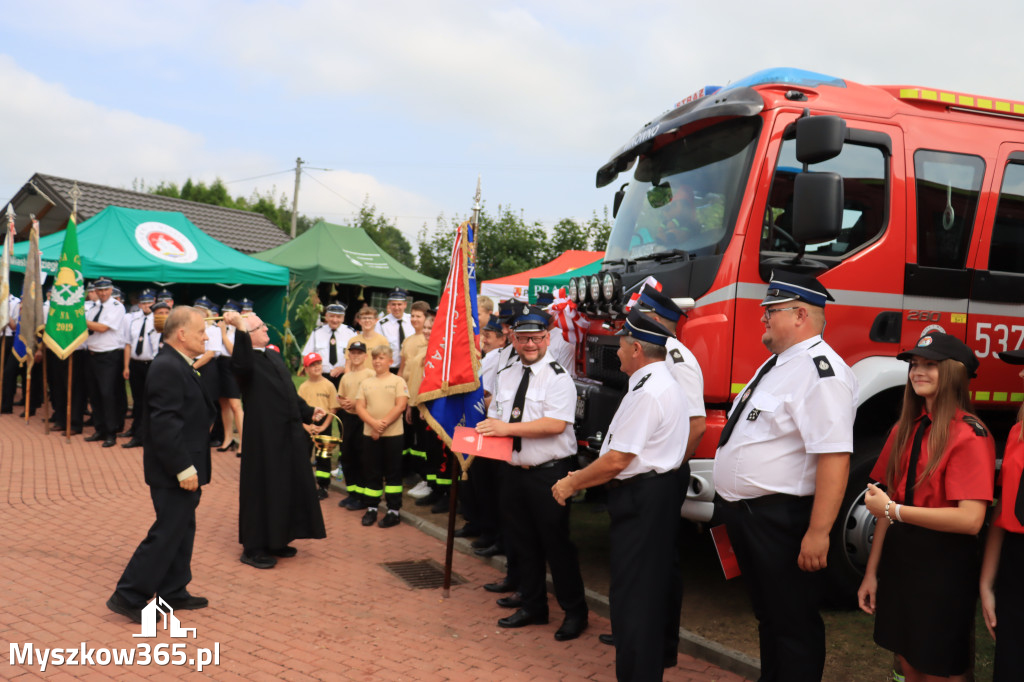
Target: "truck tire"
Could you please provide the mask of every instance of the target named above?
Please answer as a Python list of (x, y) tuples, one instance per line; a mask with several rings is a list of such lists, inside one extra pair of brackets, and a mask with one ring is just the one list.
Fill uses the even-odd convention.
[(828, 591), (825, 601), (833, 606), (845, 608), (856, 608), (857, 601), (856, 594), (862, 580), (870, 552), (876, 520), (863, 503), (870, 472), (877, 458), (878, 448), (862, 450), (873, 453), (851, 463), (850, 475), (845, 495), (830, 538), (827, 573)]

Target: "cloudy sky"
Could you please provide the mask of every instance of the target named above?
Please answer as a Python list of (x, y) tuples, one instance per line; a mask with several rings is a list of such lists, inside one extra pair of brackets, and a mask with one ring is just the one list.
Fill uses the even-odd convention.
[(976, 2), (867, 0), (857, 3), (734, 0), (730, 2), (570, 0), (520, 1), (178, 0), (174, 2), (121, 0), (4, 2), (0, 18), (0, 201), (7, 201), (35, 171), (131, 189), (132, 184), (223, 179), (234, 196), (272, 189), (292, 197), (296, 156), (307, 163), (300, 191), (300, 212), (345, 224), (366, 198), (413, 238), (423, 224), (433, 228), (438, 216), (467, 215), (479, 175), (487, 207), (511, 206), (548, 225), (563, 217), (586, 218), (610, 204), (613, 188), (595, 189), (594, 171), (646, 121), (705, 84), (723, 84), (768, 67), (794, 66), (864, 83), (921, 85), (1024, 101), (1024, 82), (1016, 55), (1024, 3), (1000, 0)]

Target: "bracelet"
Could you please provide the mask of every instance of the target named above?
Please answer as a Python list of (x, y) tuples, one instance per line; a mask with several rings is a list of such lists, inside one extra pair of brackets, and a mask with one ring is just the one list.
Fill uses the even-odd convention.
[(894, 510), (894, 515), (897, 521), (903, 522), (901, 515), (901, 509), (903, 505), (901, 504), (897, 504)]
[(890, 525), (893, 525), (895, 522), (890, 515), (889, 510), (893, 500), (889, 500), (885, 506), (884, 513), (886, 518), (889, 522)]

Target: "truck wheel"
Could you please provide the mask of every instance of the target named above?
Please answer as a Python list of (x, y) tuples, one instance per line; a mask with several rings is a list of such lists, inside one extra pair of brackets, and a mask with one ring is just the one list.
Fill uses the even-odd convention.
[(830, 538), (827, 574), (829, 586), (828, 601), (837, 607), (856, 608), (856, 594), (862, 579), (870, 552), (876, 520), (866, 507), (864, 501), (869, 474), (877, 458), (873, 455), (852, 465), (846, 493)]

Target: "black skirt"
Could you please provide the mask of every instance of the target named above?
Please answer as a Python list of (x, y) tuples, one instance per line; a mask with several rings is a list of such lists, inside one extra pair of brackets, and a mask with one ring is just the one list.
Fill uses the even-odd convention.
[(223, 355), (216, 358), (216, 362), (218, 366), (219, 380), (219, 398), (240, 399), (240, 389), (231, 367), (231, 355)]
[(888, 527), (879, 564), (874, 639), (877, 644), (905, 658), (916, 670), (932, 675), (947, 676), (963, 674), (971, 667), (971, 638), (977, 601), (980, 560), (977, 536), (940, 532), (900, 523)]
[(1024, 679), (1024, 599), (1024, 535), (1018, 533), (1006, 532), (1003, 541), (995, 589), (996, 601), (996, 644), (993, 682), (1015, 682)]

